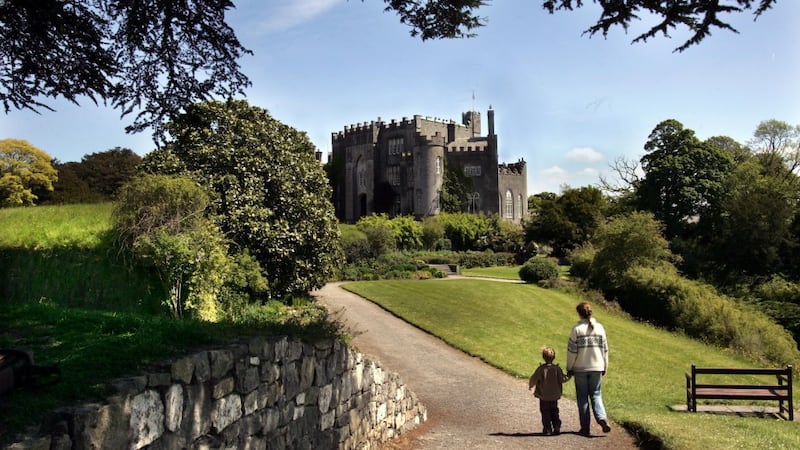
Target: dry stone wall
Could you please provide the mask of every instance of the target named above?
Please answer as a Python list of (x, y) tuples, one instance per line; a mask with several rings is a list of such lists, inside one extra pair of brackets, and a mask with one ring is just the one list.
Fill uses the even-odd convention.
[(426, 420), (426, 410), (396, 374), (385, 371), (377, 362), (367, 359), (338, 340), (327, 340), (311, 344), (281, 336), (277, 338), (260, 338), (222, 349), (202, 351), (166, 364), (147, 374), (114, 381), (117, 393), (102, 404), (91, 404), (57, 410), (45, 422), (40, 436), (15, 444), (9, 448), (80, 449), (172, 449), (185, 448), (208, 449), (372, 449)]

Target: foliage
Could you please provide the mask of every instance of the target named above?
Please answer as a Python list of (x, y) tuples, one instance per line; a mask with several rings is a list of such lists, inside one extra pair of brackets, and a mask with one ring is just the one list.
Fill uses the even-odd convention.
[(661, 226), (651, 214), (643, 212), (636, 212), (613, 218), (601, 224), (591, 242), (595, 253), (589, 268), (589, 282), (592, 287), (602, 290), (613, 297), (614, 291), (620, 287), (625, 273), (629, 268), (637, 266), (652, 267), (672, 260), (673, 256), (669, 249), (669, 242), (661, 235)]
[(38, 0), (34, 2), (12, 0), (0, 2), (0, 58), (5, 62), (0, 70), (0, 99), (7, 113), (11, 109), (52, 109), (38, 99), (62, 97), (74, 103), (84, 96), (94, 102), (110, 103), (125, 115), (138, 110), (136, 120), (128, 127), (128, 131), (142, 131), (150, 127), (159, 129), (165, 119), (176, 115), (191, 104), (214, 96), (228, 98), (242, 92), (250, 83), (239, 70), (238, 58), (251, 52), (242, 46), (225, 20), (225, 13), (234, 6), (231, 1), (205, 0), (182, 1), (156, 0), (148, 2), (79, 0), (67, 2), (59, 0)]
[(713, 344), (732, 349), (767, 364), (785, 365), (795, 364), (800, 356), (796, 343), (787, 331), (769, 319), (765, 314), (717, 293), (711, 286), (682, 278), (673, 268), (663, 265), (659, 267), (633, 266), (625, 275), (623, 292), (620, 296), (620, 302), (627, 311), (641, 318), (683, 331), (691, 336)]
[(396, 245), (399, 250), (416, 250), (422, 248), (422, 240), (423, 234), (422, 225), (411, 216), (395, 216), (390, 220), (390, 224)]
[(115, 229), (124, 248), (132, 248), (136, 240), (143, 236), (153, 237), (161, 230), (173, 235), (198, 228), (205, 221), (204, 212), (208, 204), (208, 196), (202, 188), (190, 178), (161, 175), (145, 175), (133, 179), (120, 193), (118, 202), (114, 212)]
[(51, 157), (46, 153), (23, 140), (13, 139), (0, 139), (0, 207), (9, 206), (33, 206), (40, 195), (53, 190), (53, 184), (58, 178), (57, 171), (51, 166)]
[(93, 190), (82, 176), (79, 162), (71, 162), (61, 163), (54, 159), (53, 167), (58, 171), (58, 179), (53, 185), (53, 191), (47, 194), (42, 196), (40, 204), (65, 204), (96, 203), (109, 200), (99, 193)]
[(452, 213), (473, 212), (474, 205), (470, 204), (468, 200), (468, 195), (474, 191), (472, 184), (472, 180), (465, 175), (463, 171), (463, 167), (453, 164), (446, 164), (442, 184), (441, 199), (441, 212)]
[(545, 196), (535, 197), (535, 211), (525, 225), (525, 238), (527, 242), (534, 242), (551, 246), (555, 256), (561, 257), (577, 246), (581, 245), (589, 240), (603, 217), (607, 202), (598, 188), (588, 186), (586, 187), (565, 189), (560, 196)]
[(120, 188), (136, 174), (138, 166), (143, 159), (131, 150), (126, 148), (116, 147), (107, 151), (94, 153), (83, 156), (77, 168), (79, 176), (86, 181), (91, 189), (110, 199), (115, 197)]
[(165, 302), (174, 317), (182, 317), (185, 311), (202, 320), (216, 321), (223, 317), (224, 312), (233, 314), (247, 302), (247, 296), (237, 295), (244, 291), (256, 293), (267, 289), (266, 281), (261, 277), (259, 264), (246, 254), (229, 256), (228, 245), (218, 227), (204, 216), (208, 201), (207, 195), (197, 183), (190, 179), (163, 175), (144, 175), (136, 178), (122, 189), (115, 214), (116, 229), (124, 249), (131, 252), (137, 259), (154, 268), (169, 294)]
[(786, 122), (773, 119), (760, 122), (749, 144), (754, 152), (763, 156), (763, 164), (768, 168), (782, 164), (788, 169), (788, 173), (795, 173), (800, 165), (800, 125), (793, 127)]
[[(720, 18), (722, 14), (739, 13), (749, 10), (756, 4), (754, 14), (756, 19), (778, 0), (738, 0), (730, 2), (710, 2), (702, 0), (692, 0), (666, 6), (662, 3), (645, 0), (630, 0), (623, 3), (615, 2), (598, 2), (603, 9), (597, 22), (583, 32), (592, 36), (599, 33), (606, 37), (612, 28), (620, 27), (627, 31), (633, 22), (643, 17), (654, 18), (657, 23), (635, 38), (633, 42), (644, 42), (660, 34), (666, 37), (670, 37), (670, 30), (684, 25), (693, 35), (675, 51), (683, 51), (707, 38), (715, 28), (738, 32), (735, 28)], [(422, 39), (472, 37), (475, 29), (485, 25), (486, 19), (476, 15), (476, 10), (488, 3), (483, 0), (457, 0), (435, 1), (405, 0), (383, 0), (388, 3), (387, 10), (395, 10), (401, 18), (401, 22), (411, 26), (411, 36), (421, 35)], [(551, 14), (560, 10), (572, 10), (582, 8), (584, 4), (583, 0), (542, 0), (542, 7)]]
[(435, 218), (443, 224), (445, 238), (451, 242), (453, 250), (459, 251), (472, 250), (482, 250), (488, 247), (488, 238), (492, 228), (491, 217), (483, 214), (453, 213), (442, 213)]
[(789, 265), (784, 253), (792, 240), (791, 224), (796, 212), (799, 191), (791, 178), (771, 175), (762, 164), (760, 158), (752, 158), (737, 166), (726, 181), (726, 194), (721, 200), (717, 231), (711, 238), (709, 248), (705, 255), (709, 263), (708, 273), (716, 275), (720, 279), (737, 279), (741, 277), (763, 276), (783, 270)]
[(761, 310), (786, 329), (791, 332), (795, 340), (800, 342), (800, 284), (789, 281), (779, 275), (774, 275), (768, 280), (754, 287), (752, 294), (755, 298), (756, 304)]
[(722, 194), (724, 177), (732, 167), (731, 155), (717, 148), (701, 142), (695, 135), (693, 130), (684, 128), (678, 120), (670, 119), (659, 123), (650, 134), (644, 147), (648, 153), (640, 159), (645, 175), (636, 192), (642, 209), (650, 211), (665, 225), (665, 235), (670, 239), (676, 236), (685, 236), (695, 220), (704, 220), (707, 212), (715, 209)]
[(187, 112), (168, 124), (167, 128), (172, 138), (162, 150), (149, 154), (143, 163), (145, 171), (164, 173), (181, 172), (192, 173), (211, 194), (210, 210), (219, 216), (219, 224), (226, 237), (241, 248), (246, 248), (261, 266), (269, 285), (268, 297), (282, 299), (320, 287), (332, 276), (342, 260), (337, 223), (330, 200), (330, 187), (314, 154), (314, 147), (305, 134), (272, 118), (267, 111), (238, 100), (223, 102), (214, 101), (191, 106)]
[(526, 261), (519, 270), (519, 278), (527, 283), (537, 283), (541, 281), (550, 280), (558, 278), (560, 274), (560, 272), (557, 264), (548, 258), (540, 257), (533, 257)]
[(340, 223), (339, 228), (341, 239), (341, 245), (346, 264), (351, 264), (366, 260), (371, 257), (371, 252), (368, 240), (366, 234), (354, 225)]
[(490, 250), (480, 252), (476, 251), (459, 252), (457, 263), (466, 268), (501, 266), (507, 266), (515, 264), (516, 255), (514, 253), (500, 252), (494, 252)]
[(434, 250), (436, 245), (444, 236), (444, 226), (441, 221), (437, 220), (436, 216), (428, 216), (423, 219), (422, 224), (422, 239), (424, 248), (430, 250)]
[(395, 251), (397, 247), (393, 229), (391, 225), (390, 220), (386, 214), (379, 215), (373, 214), (368, 216), (364, 216), (356, 223), (356, 227), (365, 234), (371, 257), (376, 258), (390, 252)]

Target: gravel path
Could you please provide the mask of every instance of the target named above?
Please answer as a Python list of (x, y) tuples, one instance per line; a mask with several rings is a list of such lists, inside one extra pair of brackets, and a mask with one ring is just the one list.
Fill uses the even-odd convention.
[[(339, 283), (331, 283), (312, 294), (335, 315), (339, 311), (340, 318), (354, 333), (353, 345), (362, 353), (379, 361), (388, 370), (398, 373), (427, 408), (428, 422), (388, 444), (387, 449), (554, 449), (636, 449), (634, 438), (612, 422), (613, 431), (605, 435), (594, 423), (590, 439), (577, 434), (579, 424), (575, 402), (565, 398), (559, 402), (562, 422), (562, 434), (558, 436), (542, 436), (537, 400), (528, 392), (526, 380), (519, 380), (449, 346), (439, 339), (405, 322), (376, 305), (339, 287)], [(575, 389), (569, 381), (564, 389)]]

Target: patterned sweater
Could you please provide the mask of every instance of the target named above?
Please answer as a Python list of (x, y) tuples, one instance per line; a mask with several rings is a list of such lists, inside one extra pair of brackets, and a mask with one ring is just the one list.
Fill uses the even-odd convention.
[(575, 325), (571, 331), (568, 343), (567, 364), (567, 371), (578, 372), (589, 372), (593, 371), (606, 372), (608, 368), (608, 345), (605, 331), (602, 325), (592, 318), (591, 321), (594, 329), (589, 328), (589, 320), (582, 320)]

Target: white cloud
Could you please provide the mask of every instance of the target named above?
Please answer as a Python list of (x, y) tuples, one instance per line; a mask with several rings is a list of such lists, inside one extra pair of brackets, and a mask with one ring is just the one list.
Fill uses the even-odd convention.
[(566, 155), (567, 159), (580, 162), (596, 162), (603, 161), (606, 159), (604, 155), (598, 151), (590, 147), (576, 147), (569, 151)]
[(596, 178), (598, 177), (600, 173), (598, 169), (592, 168), (585, 168), (576, 173), (576, 176), (582, 178)]
[(268, 11), (269, 18), (265, 19), (258, 28), (264, 33), (284, 31), (296, 26), (313, 20), (326, 12), (338, 4), (342, 4), (342, 0), (284, 0), (278, 5)]
[(541, 174), (548, 178), (564, 178), (567, 176), (567, 172), (563, 169), (557, 166), (553, 166), (543, 170)]

